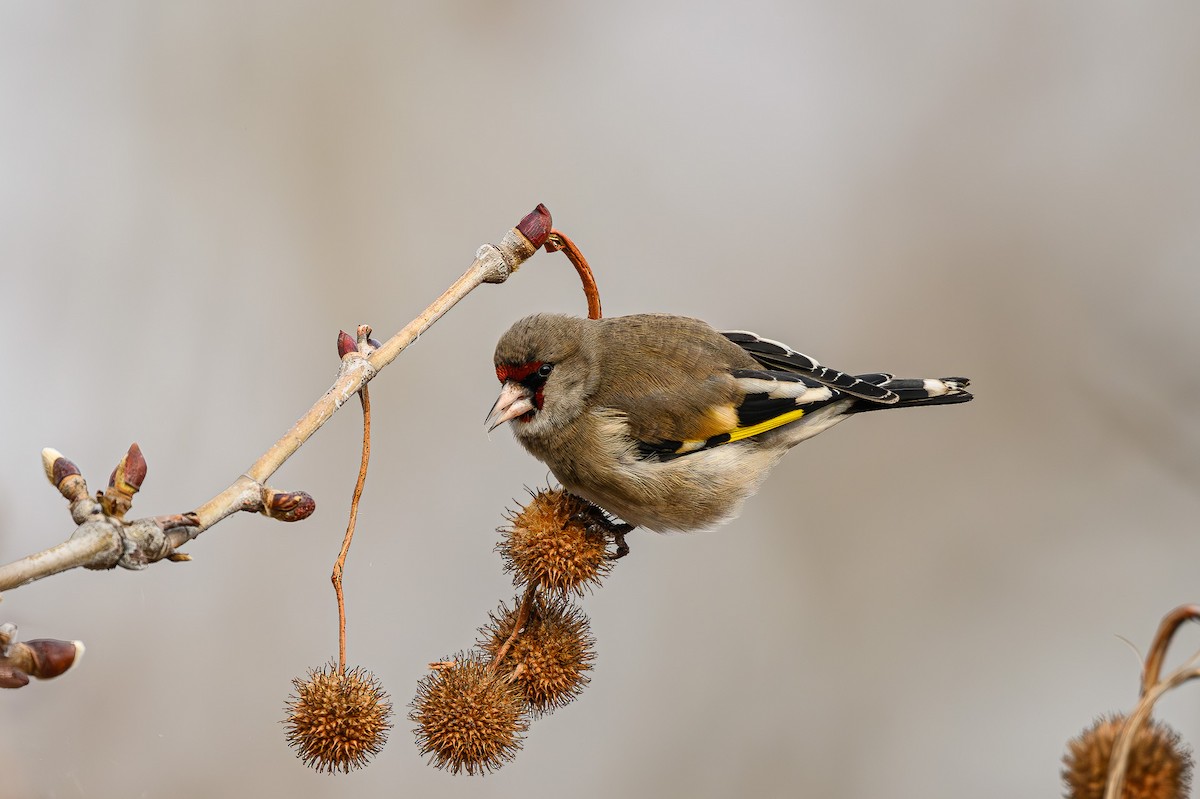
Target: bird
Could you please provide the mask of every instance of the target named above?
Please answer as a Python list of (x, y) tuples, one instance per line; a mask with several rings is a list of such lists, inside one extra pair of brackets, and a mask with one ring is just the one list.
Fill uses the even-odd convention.
[[(586, 500), (622, 521), (619, 533), (640, 527), (659, 532), (687, 532), (712, 528), (735, 517), (787, 450), (856, 414), (885, 409), (969, 402), (973, 397), (965, 377), (901, 379), (885, 373), (849, 374), (827, 367), (781, 343), (746, 331), (720, 332), (699, 319), (667, 314), (642, 314), (594, 319), (542, 312), (519, 320), (499, 338), (493, 358), (501, 390), (484, 423), (489, 432), (508, 421), (518, 443), (548, 467), (565, 490)], [(629, 551), (620, 537), (618, 554)]]

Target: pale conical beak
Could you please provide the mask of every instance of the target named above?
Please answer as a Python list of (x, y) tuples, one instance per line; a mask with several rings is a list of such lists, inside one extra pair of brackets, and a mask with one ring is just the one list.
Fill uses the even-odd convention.
[(503, 386), (499, 396), (485, 420), (485, 424), (490, 432), (502, 424), (535, 410), (530, 390), (518, 383), (506, 381)]

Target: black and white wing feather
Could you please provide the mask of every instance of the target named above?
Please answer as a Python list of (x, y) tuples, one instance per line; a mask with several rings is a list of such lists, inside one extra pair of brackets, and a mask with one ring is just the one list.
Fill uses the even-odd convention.
[(736, 404), (718, 409), (712, 416), (726, 421), (722, 429), (705, 438), (681, 441), (638, 442), (642, 455), (664, 460), (709, 449), (724, 444), (756, 437), (782, 426), (795, 422), (823, 407), (844, 398), (844, 394), (809, 377), (791, 372), (775, 370), (736, 369), (731, 371), (741, 398)]
[(749, 331), (728, 331), (721, 334), (740, 347), (768, 370), (779, 370), (809, 377), (821, 384), (838, 390), (850, 396), (883, 405), (894, 405), (901, 399), (895, 392), (878, 384), (868, 382), (852, 375), (824, 366), (811, 357), (798, 352), (779, 342), (763, 338)]

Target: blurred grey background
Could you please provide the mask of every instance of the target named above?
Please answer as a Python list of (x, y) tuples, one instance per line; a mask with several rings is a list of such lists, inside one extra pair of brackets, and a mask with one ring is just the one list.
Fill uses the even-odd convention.
[[(632, 537), (633, 554), (585, 604), (599, 642), (593, 682), (579, 701), (534, 725), (519, 759), (484, 780), (434, 771), (417, 755), (404, 712), (426, 663), (471, 645), (488, 612), (514, 592), (493, 549), (503, 510), (548, 475), (502, 431), (486, 437), (481, 422), (497, 391), (489, 357), (496, 338), (512, 321), (535, 310), (585, 311), (577, 281), (563, 256), (538, 255), (505, 286), (480, 288), (374, 381), (375, 451), (347, 577), (350, 660), (376, 671), (399, 708), (393, 739), (368, 769), (342, 778), (310, 773), (285, 746), (280, 721), (291, 678), (336, 654), (335, 601), (328, 582), (357, 468), (360, 422), (356, 407), (337, 415), (272, 481), (316, 495), (318, 514), (296, 527), (246, 515), (225, 521), (188, 547), (196, 562), (114, 574), (77, 571), (6, 593), (0, 613), (27, 637), (83, 638), (89, 650), (78, 672), (0, 696), (0, 794), (6, 797), (420, 796), (959, 797), (1057, 796), (1063, 745), (1099, 713), (1133, 706), (1140, 666), (1118, 635), (1143, 648), (1166, 610), (1200, 598), (1200, 370), (1200, 7), (1189, 3), (922, 2), (912, 3), (0, 3), (0, 408), (0, 561), (54, 545), (72, 529), (62, 501), (41, 475), (40, 448), (58, 447), (99, 487), (130, 441), (140, 442), (151, 468), (135, 513), (185, 512), (227, 485), (295, 420), (334, 379), (336, 330), (370, 322), (382, 338), (402, 326), (539, 201), (593, 262), (608, 315), (669, 310), (782, 339), (840, 369), (974, 377), (975, 404), (860, 418), (792, 452), (737, 521), (708, 534)], [(1163, 701), (1160, 715), (1200, 742), (1200, 694), (1188, 686)]]

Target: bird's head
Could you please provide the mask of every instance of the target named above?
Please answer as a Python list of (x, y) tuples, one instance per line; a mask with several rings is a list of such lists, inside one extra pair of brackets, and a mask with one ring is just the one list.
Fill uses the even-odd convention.
[(498, 341), (494, 358), (496, 374), (502, 385), (500, 395), (485, 421), (489, 431), (506, 422), (514, 421), (514, 432), (519, 436), (534, 436), (568, 423), (584, 409), (586, 398), (594, 386), (595, 378), (584, 342), (587, 320), (562, 315), (540, 314), (525, 318), (513, 325)]

